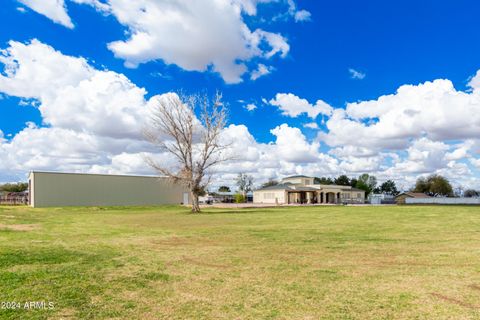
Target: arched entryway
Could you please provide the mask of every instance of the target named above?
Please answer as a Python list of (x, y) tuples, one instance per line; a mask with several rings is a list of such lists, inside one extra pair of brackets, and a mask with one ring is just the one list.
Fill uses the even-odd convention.
[(325, 203), (333, 204), (336, 203), (336, 194), (333, 192), (327, 192), (326, 195)]

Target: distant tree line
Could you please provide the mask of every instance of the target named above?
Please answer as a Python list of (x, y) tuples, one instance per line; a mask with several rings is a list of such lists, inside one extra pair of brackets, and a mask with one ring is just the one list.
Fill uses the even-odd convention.
[(377, 186), (377, 179), (375, 176), (371, 175), (365, 173), (356, 178), (350, 178), (346, 175), (341, 175), (335, 178), (325, 177), (318, 177), (314, 178), (314, 184), (334, 185), (332, 184), (338, 185), (349, 186), (360, 189), (365, 191), (366, 196), (373, 192), (374, 193), (380, 193), (392, 195), (397, 195), (399, 192), (394, 181), (392, 180), (388, 180)]
[(28, 183), (20, 182), (18, 183), (8, 183), (1, 185), (0, 186), (0, 192), (22, 192), (27, 190), (28, 188)]
[[(371, 193), (379, 194), (397, 195), (400, 193), (394, 181), (390, 179), (377, 186), (377, 179), (375, 176), (367, 174), (363, 174), (356, 178), (350, 178), (345, 175), (341, 175), (335, 178), (325, 177), (316, 177), (314, 183), (328, 185), (334, 184), (354, 187), (365, 191), (366, 197)], [(414, 187), (408, 190), (412, 192), (424, 193), (431, 196), (451, 197), (455, 196), (472, 197), (480, 197), (480, 190), (468, 189), (460, 193), (454, 193), (452, 186), (447, 178), (437, 174), (433, 174), (427, 177), (419, 177), (416, 182)]]

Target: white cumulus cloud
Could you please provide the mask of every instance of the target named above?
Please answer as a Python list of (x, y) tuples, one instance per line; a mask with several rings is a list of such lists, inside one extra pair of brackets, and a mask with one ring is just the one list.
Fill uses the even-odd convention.
[(311, 122), (304, 124), (305, 129), (306, 128), (313, 129), (318, 129), (319, 127), (317, 123), (315, 122)]
[(270, 74), (273, 69), (273, 67), (270, 67), (263, 64), (259, 64), (256, 70), (252, 71), (250, 79), (252, 80), (256, 80), (261, 77), (266, 75)]
[(108, 44), (109, 49), (119, 58), (125, 60), (125, 65), (129, 67), (135, 67), (139, 64), (160, 59), (167, 64), (174, 64), (188, 71), (204, 71), (211, 70), (220, 74), (227, 83), (237, 83), (242, 81), (242, 76), (248, 69), (247, 62), (254, 58), (267, 60), (276, 55), (284, 58), (288, 53), (290, 48), (285, 37), (279, 34), (266, 31), (259, 28), (251, 30), (245, 22), (242, 14), (255, 15), (259, 1), (243, 1), (211, 0), (199, 1), (177, 0), (141, 0), (137, 1), (121, 0), (111, 0), (104, 2), (84, 0), (76, 0), (77, 2), (91, 4), (101, 12), (113, 15), (120, 23), (129, 29), (128, 38), (115, 41)]
[[(108, 48), (119, 58), (124, 60), (127, 67), (134, 67), (150, 61), (160, 60), (168, 65), (172, 64), (189, 71), (212, 71), (217, 73), (228, 83), (240, 83), (244, 74), (249, 70), (249, 63), (252, 59), (268, 61), (275, 56), (286, 57), (290, 50), (287, 39), (281, 34), (268, 31), (258, 27), (253, 30), (245, 21), (245, 16), (255, 16), (259, 5), (272, 2), (276, 8), (281, 8), (283, 2), (288, 4), (288, 16), (294, 17), (295, 21), (308, 21), (311, 16), (310, 12), (297, 9), (296, 4), (293, 0), (206, 0), (200, 1), (178, 0), (139, 0), (135, 1), (125, 0), (69, 0), (74, 3), (92, 6), (103, 15), (110, 15), (116, 18), (119, 23), (127, 28), (126, 39), (119, 39), (108, 44)], [(64, 0), (19, 0), (24, 5), (58, 23), (70, 28), (74, 26), (68, 14)], [(255, 79), (273, 70), (260, 63), (257, 69), (251, 74), (251, 78)]]
[(346, 111), (337, 109), (326, 123), (329, 132), (320, 135), (320, 139), (332, 146), (352, 145), (367, 147), (379, 147), (398, 150), (405, 148), (409, 145), (409, 139), (417, 139), (425, 137), (434, 141), (442, 141), (460, 139), (474, 139), (480, 137), (480, 91), (466, 92), (456, 90), (450, 80), (439, 79), (434, 81), (416, 85), (405, 85), (400, 87), (395, 94), (382, 96), (375, 100), (352, 103), (347, 104)]
[(315, 105), (310, 104), (306, 99), (302, 99), (295, 95), (290, 93), (277, 93), (274, 99), (269, 100), (270, 104), (277, 107), (281, 110), (283, 115), (291, 117), (297, 117), (302, 114), (307, 114), (310, 118), (314, 119), (320, 114), (329, 115), (333, 112), (333, 108), (322, 100), (318, 100)]
[[(74, 26), (67, 12), (65, 5), (64, 0), (17, 0), (34, 11), (47, 17), (53, 21), (71, 29), (75, 27)], [(20, 8), (19, 11), (23, 11)]]
[(300, 10), (296, 12), (295, 11), (294, 17), (296, 22), (310, 21), (311, 19), (311, 14), (309, 11), (305, 10)]
[(115, 137), (139, 137), (145, 110), (144, 89), (139, 88), (123, 75), (107, 70), (98, 70), (90, 66), (86, 60), (82, 58), (67, 56), (47, 45), (35, 40), (27, 44), (13, 41), (9, 41), (9, 46), (0, 57), (0, 61), (4, 66), (4, 75), (0, 75), (0, 91), (12, 96), (36, 99), (39, 103), (39, 107), (44, 123), (57, 127), (79, 131), (86, 131), (101, 135)]
[[(36, 102), (25, 107), (39, 108), (45, 126), (28, 125), (9, 140), (0, 135), (0, 181), (23, 180), (28, 170), (48, 170), (74, 172), (144, 174), (155, 174), (144, 162), (145, 153), (174, 167), (172, 159), (144, 140), (141, 134), (148, 111), (165, 95), (157, 95), (145, 101), (146, 90), (138, 87), (123, 75), (107, 70), (99, 70), (89, 64), (84, 58), (68, 56), (36, 39), (28, 43), (12, 42), (2, 52), (1, 61), (4, 71), (0, 78), (0, 92), (23, 99), (30, 99)], [(338, 168), (338, 161), (332, 157), (321, 153), (317, 142), (309, 142), (299, 129), (283, 124), (272, 129), (273, 141), (266, 143), (257, 142), (246, 126), (230, 124), (224, 131), (221, 138), (231, 143), (227, 152), (234, 157), (233, 161), (221, 165), (217, 171), (216, 180), (231, 184), (239, 170), (255, 175), (259, 180), (291, 174), (333, 174)]]
[[(217, 168), (216, 181), (231, 183), (239, 171), (253, 174), (258, 182), (291, 174), (338, 176), (341, 172), (354, 176), (367, 171), (382, 179), (395, 178), (402, 187), (410, 187), (418, 176), (433, 173), (443, 174), (453, 181), (469, 187), (480, 187), (475, 173), (480, 167), (480, 92), (474, 76), (469, 83), (471, 90), (457, 91), (449, 80), (437, 80), (416, 85), (403, 85), (394, 94), (382, 96), (374, 100), (347, 104), (346, 108), (333, 108), (320, 99), (314, 104), (293, 94), (279, 93), (268, 103), (280, 109), (285, 116), (297, 117), (303, 114), (313, 119), (322, 114), (327, 121), (317, 139), (308, 139), (299, 128), (286, 124), (278, 125), (271, 129), (272, 139), (266, 143), (258, 142), (245, 125), (232, 123), (223, 131), (222, 138), (232, 143), (227, 151), (235, 160), (223, 164)], [(155, 173), (142, 161), (147, 154), (173, 166), (173, 160), (145, 141), (141, 133), (149, 111), (164, 95), (157, 95), (147, 100), (145, 90), (137, 86), (124, 75), (112, 71), (95, 68), (85, 58), (69, 56), (37, 40), (26, 43), (11, 41), (0, 53), (0, 63), (3, 68), (0, 78), (0, 94), (18, 97), (26, 102), (25, 108), (38, 108), (44, 123), (38, 127), (30, 123), (13, 137), (6, 137), (0, 132), (0, 182), (22, 179), (28, 170), (38, 169), (63, 171), (150, 174)], [(305, 125), (315, 129), (315, 120)]]

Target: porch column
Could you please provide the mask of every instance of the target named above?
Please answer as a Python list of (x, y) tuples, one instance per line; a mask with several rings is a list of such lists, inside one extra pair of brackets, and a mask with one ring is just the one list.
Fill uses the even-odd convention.
[(306, 191), (307, 204), (312, 204), (313, 194), (313, 192), (308, 191), (307, 193)]

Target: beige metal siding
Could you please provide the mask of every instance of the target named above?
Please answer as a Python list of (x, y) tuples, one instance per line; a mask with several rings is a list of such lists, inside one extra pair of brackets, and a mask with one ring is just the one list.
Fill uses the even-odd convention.
[(145, 205), (176, 204), (181, 204), (184, 200), (184, 194), (188, 191), (181, 186), (173, 184), (165, 178), (153, 177), (111, 175), (80, 174), (32, 172), (32, 206), (37, 207), (85, 206), (122, 206)]

